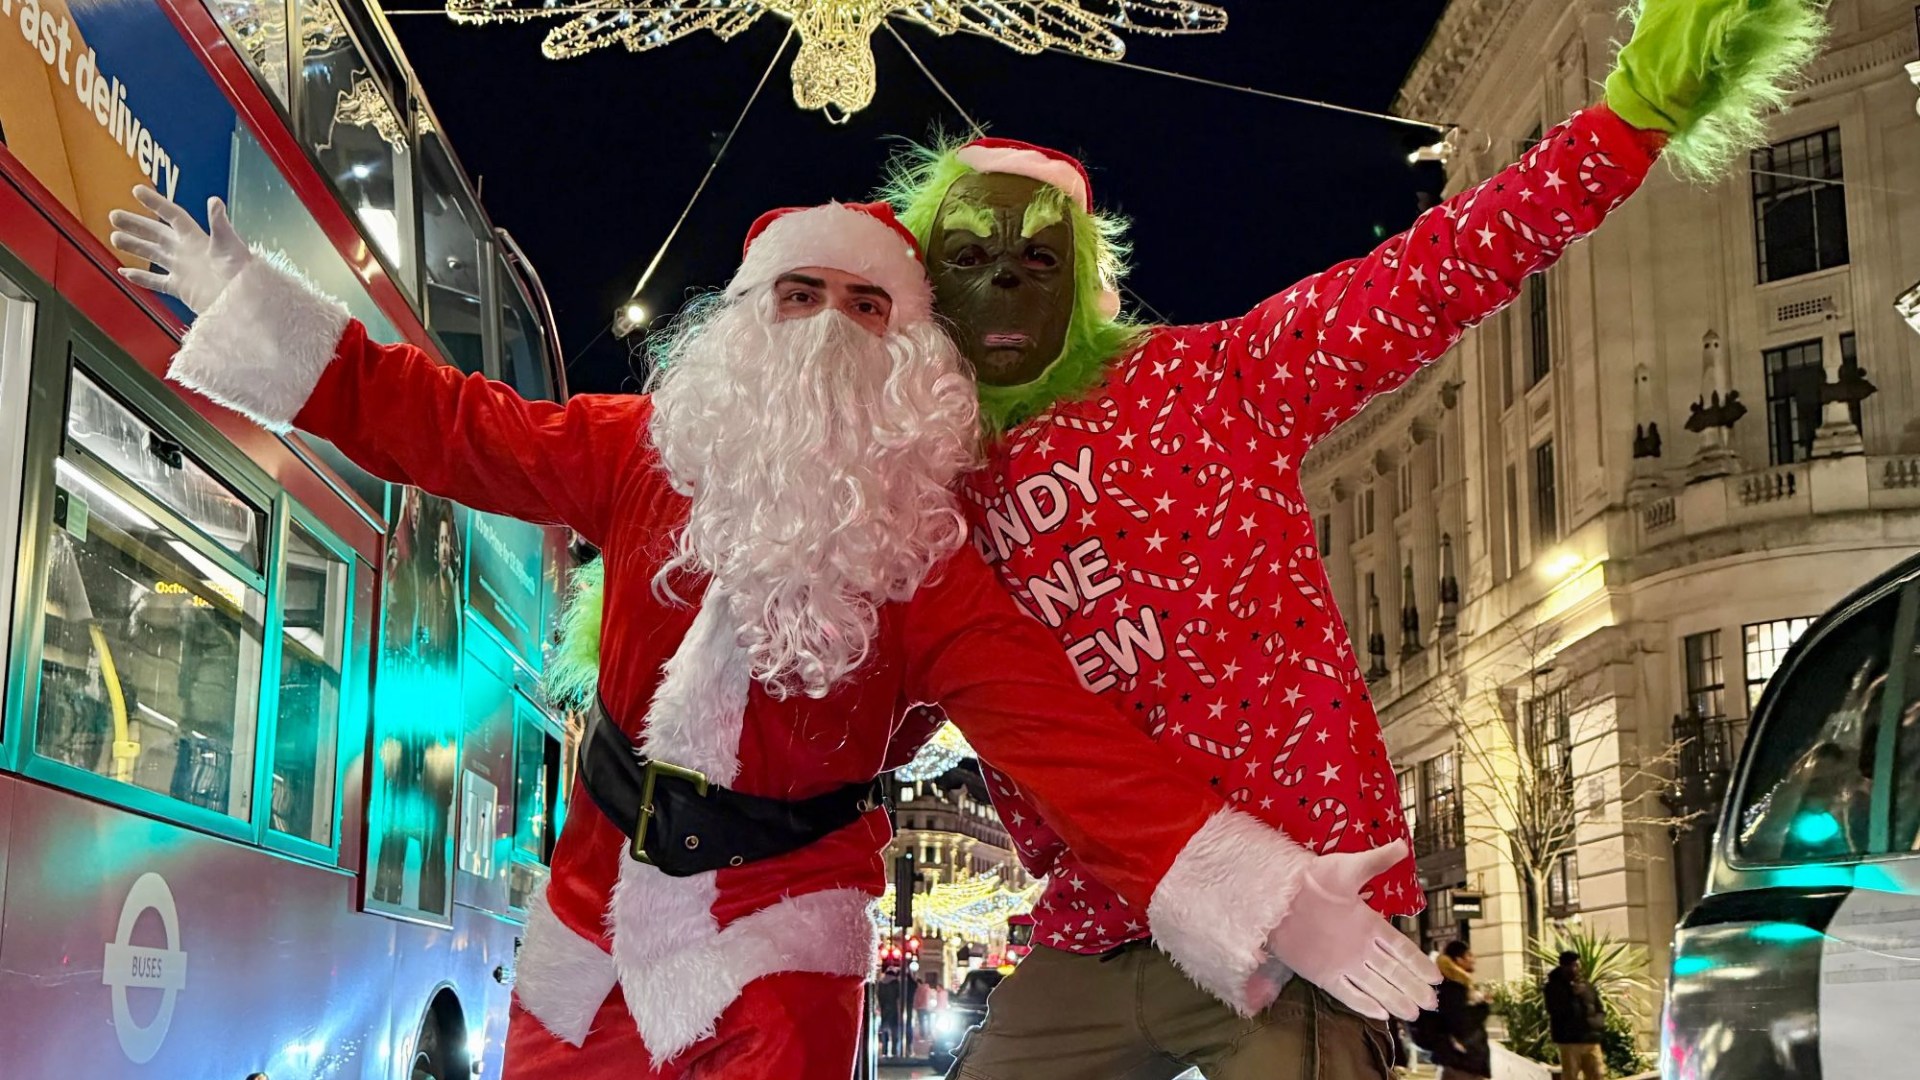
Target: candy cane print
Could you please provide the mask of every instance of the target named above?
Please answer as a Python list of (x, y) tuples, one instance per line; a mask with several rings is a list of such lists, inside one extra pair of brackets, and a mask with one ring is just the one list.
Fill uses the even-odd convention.
[(1301, 569), (1303, 562), (1311, 562), (1318, 558), (1317, 549), (1311, 544), (1300, 545), (1289, 560), (1288, 569), (1289, 580), (1300, 594), (1311, 603), (1314, 608), (1323, 612), (1327, 610), (1327, 604), (1321, 591)]
[(1232, 496), (1233, 488), (1232, 470), (1223, 463), (1213, 462), (1205, 466), (1195, 478), (1196, 486), (1204, 487), (1213, 479), (1219, 479), (1219, 489), (1209, 514), (1210, 519), (1206, 535), (1212, 537), (1218, 535), (1225, 520), (1225, 514)]
[(1102, 434), (1109, 431), (1117, 424), (1119, 417), (1119, 407), (1111, 396), (1100, 400), (1098, 404), (1102, 415), (1098, 420), (1074, 416), (1055, 414), (1052, 419), (1054, 425), (1076, 431), (1092, 434)]
[(1149, 737), (1157, 741), (1167, 727), (1167, 711), (1165, 707), (1156, 705), (1148, 714), (1149, 732)]
[(1188, 622), (1176, 638), (1176, 652), (1196, 676), (1203, 686), (1211, 687), (1217, 683), (1217, 678), (1198, 654), (1189, 644), (1191, 638), (1196, 634), (1202, 638), (1213, 632), (1209, 620), (1202, 618)]
[(1576, 230), (1571, 215), (1563, 209), (1556, 208), (1550, 212), (1560, 230), (1558, 236), (1549, 236), (1540, 232), (1521, 220), (1509, 210), (1501, 210), (1499, 217), (1501, 223), (1528, 243), (1543, 250), (1553, 250), (1558, 248), (1564, 238), (1571, 237)]
[(1462, 274), (1484, 283), (1498, 282), (1499, 276), (1492, 270), (1479, 264), (1455, 257), (1447, 257), (1442, 260), (1441, 266), (1442, 272), (1449, 275)]
[(1597, 151), (1584, 156), (1578, 168), (1578, 180), (1586, 191), (1591, 194), (1600, 194), (1606, 185), (1594, 175), (1599, 168), (1618, 169), (1616, 163), (1603, 151)]
[(1303, 656), (1300, 661), (1301, 667), (1308, 672), (1345, 685), (1346, 679), (1342, 670), (1334, 665), (1311, 656)]
[(1310, 709), (1301, 713), (1281, 748), (1272, 761), (1271, 772), (1273, 779), (1283, 787), (1292, 787), (1302, 783), (1306, 773), (1305, 764), (1288, 769), (1291, 756), (1313, 723), (1314, 715)]
[(1183, 552), (1179, 560), (1185, 573), (1184, 577), (1175, 579), (1151, 572), (1132, 567), (1127, 569), (1128, 577), (1137, 584), (1172, 592), (1183, 592), (1190, 588), (1200, 577), (1201, 562), (1198, 556), (1192, 552)]
[(1324, 855), (1334, 850), (1344, 835), (1349, 823), (1349, 811), (1345, 804), (1336, 798), (1328, 797), (1320, 800), (1313, 805), (1309, 815), (1311, 820), (1317, 822), (1323, 817), (1332, 814), (1332, 820), (1328, 828), (1328, 835), (1315, 846), (1316, 853)]
[(1415, 303), (1420, 318), (1417, 322), (1403, 317), (1382, 307), (1372, 307), (1371, 313), (1374, 320), (1378, 323), (1416, 340), (1425, 340), (1431, 338), (1437, 331), (1439, 318), (1424, 304)]
[(1116, 475), (1132, 475), (1135, 467), (1132, 461), (1125, 459), (1117, 459), (1108, 463), (1102, 471), (1100, 479), (1102, 491), (1119, 505), (1130, 515), (1140, 521), (1150, 520), (1151, 515), (1116, 482)]
[(1345, 373), (1358, 373), (1365, 371), (1365, 364), (1357, 360), (1352, 360), (1324, 350), (1317, 350), (1309, 356), (1309, 363), (1330, 368)]
[(1256, 495), (1263, 500), (1278, 506), (1291, 515), (1298, 516), (1306, 514), (1307, 507), (1284, 492), (1264, 485), (1256, 485)]
[(1262, 434), (1277, 441), (1284, 441), (1290, 438), (1295, 420), (1295, 412), (1291, 403), (1284, 401), (1277, 403), (1276, 410), (1280, 415), (1279, 423), (1268, 420), (1250, 399), (1243, 399), (1241, 403), (1242, 411), (1255, 425)]
[(1253, 738), (1253, 728), (1250, 721), (1243, 719), (1236, 724), (1237, 742), (1232, 745), (1224, 744), (1193, 732), (1187, 733), (1185, 737), (1188, 744), (1198, 750), (1230, 761), (1236, 760), (1245, 754), (1250, 746)]
[(1174, 395), (1168, 395), (1149, 428), (1149, 442), (1153, 449), (1164, 455), (1170, 455), (1178, 453), (1184, 444), (1183, 436), (1176, 434), (1169, 436), (1163, 435), (1168, 419), (1178, 400)]
[(1259, 610), (1261, 606), (1257, 598), (1250, 598), (1245, 595), (1251, 576), (1267, 548), (1265, 541), (1259, 541), (1255, 546), (1236, 578), (1227, 595), (1227, 609), (1234, 615), (1242, 619), (1252, 618)]
[(1248, 803), (1251, 799), (1251, 790), (1245, 786), (1237, 789), (1229, 795), (1227, 801), (1231, 804), (1243, 804)]

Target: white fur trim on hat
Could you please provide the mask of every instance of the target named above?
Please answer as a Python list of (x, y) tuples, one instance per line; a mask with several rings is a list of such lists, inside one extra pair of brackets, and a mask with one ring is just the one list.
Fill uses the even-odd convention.
[(1029, 149), (1002, 147), (986, 147), (969, 145), (957, 151), (955, 157), (959, 162), (980, 173), (1017, 175), (1044, 182), (1064, 192), (1084, 211), (1091, 211), (1090, 193), (1080, 172), (1072, 164)]
[(730, 296), (739, 296), (754, 288), (771, 284), (781, 275), (803, 267), (824, 267), (858, 275), (886, 290), (893, 302), (892, 326), (897, 327), (924, 322), (932, 313), (932, 291), (923, 265), (907, 238), (870, 214), (835, 203), (787, 213), (771, 223), (751, 244), (727, 291)]

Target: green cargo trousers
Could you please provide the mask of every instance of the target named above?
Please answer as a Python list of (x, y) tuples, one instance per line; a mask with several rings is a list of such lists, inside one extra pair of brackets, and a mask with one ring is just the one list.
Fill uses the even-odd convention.
[(968, 1035), (948, 1076), (952, 1080), (1170, 1080), (1195, 1067), (1209, 1080), (1391, 1080), (1394, 1052), (1388, 1025), (1357, 1015), (1303, 979), (1291, 979), (1274, 1005), (1251, 1019), (1241, 1017), (1186, 978), (1160, 950), (1142, 944), (1100, 958), (1038, 947), (991, 993), (985, 1024)]

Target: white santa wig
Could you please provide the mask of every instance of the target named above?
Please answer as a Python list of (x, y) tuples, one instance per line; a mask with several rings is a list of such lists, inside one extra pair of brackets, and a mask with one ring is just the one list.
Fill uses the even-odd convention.
[[(882, 603), (911, 597), (939, 562), (964, 543), (965, 525), (949, 483), (977, 459), (977, 398), (958, 349), (930, 317), (930, 290), (909, 239), (867, 209), (830, 205), (781, 217), (750, 240), (747, 260), (726, 291), (696, 304), (655, 347), (652, 437), (672, 484), (693, 501), (672, 557), (655, 578), (655, 588), (671, 596), (668, 580), (677, 571), (703, 572), (726, 598), (757, 681), (778, 697), (794, 691), (821, 697), (866, 660)], [(805, 267), (844, 269), (883, 286), (894, 300), (886, 335), (877, 336), (836, 310), (779, 322), (772, 284), (780, 274)]]

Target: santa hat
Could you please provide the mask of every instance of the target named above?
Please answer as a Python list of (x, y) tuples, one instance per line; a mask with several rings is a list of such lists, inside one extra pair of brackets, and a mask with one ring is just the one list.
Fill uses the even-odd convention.
[[(1064, 152), (1016, 140), (982, 137), (965, 144), (955, 152), (955, 160), (979, 173), (1017, 175), (1050, 185), (1063, 193), (1084, 213), (1092, 213), (1090, 178), (1082, 162)], [(1120, 297), (1110, 283), (1103, 291), (1100, 302), (1101, 314), (1110, 320), (1120, 311)]]
[(891, 326), (900, 327), (922, 322), (932, 315), (932, 294), (916, 240), (885, 203), (842, 204), (835, 202), (807, 208), (783, 208), (767, 212), (753, 223), (745, 243), (742, 263), (728, 287), (728, 296), (738, 297), (801, 267), (822, 267), (855, 274), (886, 290), (893, 302)]

